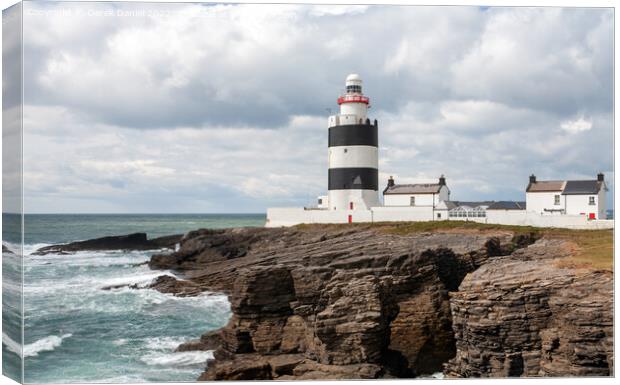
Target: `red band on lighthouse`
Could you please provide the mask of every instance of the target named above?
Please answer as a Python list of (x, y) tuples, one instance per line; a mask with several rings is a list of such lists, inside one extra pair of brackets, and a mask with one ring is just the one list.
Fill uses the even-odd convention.
[(340, 97), (339, 97), (337, 101), (339, 105), (341, 105), (345, 103), (360, 103), (369, 104), (369, 98), (365, 96), (357, 95), (345, 95)]

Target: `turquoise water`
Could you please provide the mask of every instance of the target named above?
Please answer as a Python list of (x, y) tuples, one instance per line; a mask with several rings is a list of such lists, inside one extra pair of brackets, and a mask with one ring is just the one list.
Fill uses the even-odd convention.
[[(226, 296), (216, 293), (205, 293), (198, 297), (180, 298), (148, 289), (138, 290), (127, 289), (101, 290), (105, 286), (123, 284), (146, 285), (161, 274), (178, 275), (174, 272), (153, 271), (143, 264), (155, 252), (81, 252), (70, 255), (33, 256), (29, 254), (45, 245), (134, 232), (146, 232), (149, 237), (181, 233), (200, 228), (220, 228), (246, 226), (264, 226), (265, 215), (239, 215), (206, 214), (202, 215), (26, 215), (24, 221), (25, 232), (24, 261), (24, 380), (29, 383), (94, 382), (194, 381), (204, 368), (206, 359), (211, 356), (211, 352), (191, 352), (173, 353), (178, 344), (225, 325), (230, 317), (230, 308)], [(4, 333), (3, 338), (3, 352), (5, 356), (19, 352), (19, 344)], [(5, 232), (5, 245), (14, 246), (18, 242), (17, 235)], [(3, 265), (11, 262), (11, 258), (4, 258)], [(11, 220), (5, 215), (2, 220), (6, 223)]]

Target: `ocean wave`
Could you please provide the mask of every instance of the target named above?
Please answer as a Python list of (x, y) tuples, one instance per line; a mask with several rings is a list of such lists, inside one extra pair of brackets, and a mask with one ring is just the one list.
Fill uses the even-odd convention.
[(15, 341), (11, 338), (5, 333), (2, 333), (2, 344), (6, 346), (8, 350), (16, 354), (21, 357), (21, 348), (22, 348), (21, 344)]
[(141, 361), (150, 366), (171, 366), (178, 367), (199, 365), (203, 365), (208, 359), (212, 359), (213, 355), (212, 351), (191, 351), (187, 352), (163, 353), (158, 352), (150, 353), (145, 355), (140, 358)]
[(50, 351), (54, 350), (62, 344), (63, 340), (72, 336), (72, 334), (65, 334), (61, 336), (54, 336), (54, 335), (43, 338), (32, 343), (24, 346), (24, 357), (30, 357), (37, 356), (40, 352)]
[(104, 281), (97, 286), (101, 289), (106, 288), (111, 288), (125, 286), (136, 285), (139, 287), (143, 287), (147, 286), (151, 283), (158, 277), (163, 275), (170, 276), (174, 278), (179, 278), (171, 272), (167, 271), (163, 272), (155, 272), (142, 274), (138, 274), (127, 276), (110, 279)]
[(155, 350), (172, 351), (178, 347), (181, 344), (188, 341), (189, 339), (185, 337), (152, 337), (144, 339), (145, 347), (150, 350)]
[(72, 266), (102, 267), (135, 265), (137, 263), (145, 262), (149, 260), (153, 252), (139, 251), (81, 251), (70, 254), (57, 254), (35, 255), (28, 255), (25, 261), (27, 266), (33, 266), (50, 265), (67, 267)]
[(134, 285), (141, 287), (147, 286), (156, 278), (161, 275), (166, 275), (178, 278), (176, 275), (169, 271), (152, 271), (147, 266), (133, 267), (125, 269), (111, 270), (106, 271), (106, 276), (100, 277), (94, 277), (87, 272), (85, 273), (73, 271), (73, 274), (59, 279), (60, 273), (56, 270), (52, 270), (37, 274), (32, 273), (33, 278), (26, 277), (26, 281), (24, 287), (24, 292), (28, 294), (48, 294), (59, 291), (74, 293), (79, 290), (83, 295), (87, 292), (97, 293), (104, 289), (111, 289)]
[[(72, 334), (65, 334), (60, 337), (53, 335), (45, 337), (30, 344), (23, 345), (23, 357), (31, 357), (38, 356), (39, 353), (47, 351), (52, 351), (61, 345), (63, 340), (72, 336)], [(8, 350), (16, 354), (21, 357), (22, 355), (22, 346), (11, 338), (6, 334), (2, 332), (2, 341)]]

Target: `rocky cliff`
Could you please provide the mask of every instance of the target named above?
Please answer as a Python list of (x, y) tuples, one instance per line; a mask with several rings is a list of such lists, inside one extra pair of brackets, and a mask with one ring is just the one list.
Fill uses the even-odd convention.
[(567, 375), (610, 375), (612, 351), (612, 276), (610, 272), (563, 268), (558, 262), (571, 253), (564, 240), (538, 239), (541, 235), (491, 229), (483, 230), (459, 229), (406, 232), (395, 226), (306, 226), (282, 229), (201, 230), (189, 233), (182, 240), (179, 252), (152, 256), (151, 268), (172, 269), (185, 273), (189, 280), (173, 282), (168, 278), (154, 284), (155, 288), (184, 295), (200, 289), (228, 292), (234, 314), (226, 327), (182, 346), (178, 349), (215, 349), (215, 358), (201, 376), (201, 380), (280, 379), (316, 379), (410, 377), (441, 371), (456, 377)]
[(465, 278), (457, 292), (450, 293), (453, 325), (457, 354), (446, 366), (447, 375), (459, 377), (520, 376), (608, 376), (613, 374), (613, 278), (611, 271), (582, 270), (563, 266), (562, 259), (570, 253), (563, 241), (543, 240), (523, 250), (519, 250), (511, 255), (492, 260)]

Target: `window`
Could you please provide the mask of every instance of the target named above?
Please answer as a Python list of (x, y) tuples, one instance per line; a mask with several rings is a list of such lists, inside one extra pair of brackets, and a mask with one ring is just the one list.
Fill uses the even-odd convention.
[(437, 219), (441, 219), (441, 213), (437, 213)]
[(410, 197), (410, 206), (415, 206), (415, 197), (411, 196), (413, 197)]
[(554, 205), (560, 205), (560, 195), (554, 195)]
[(344, 153), (347, 153), (348, 151), (348, 150), (346, 147), (344, 150)]
[(595, 205), (595, 198), (594, 196), (590, 196), (589, 199), (589, 205)]
[(318, 199), (318, 204), (321, 205), (323, 204), (323, 202), (321, 198)]

